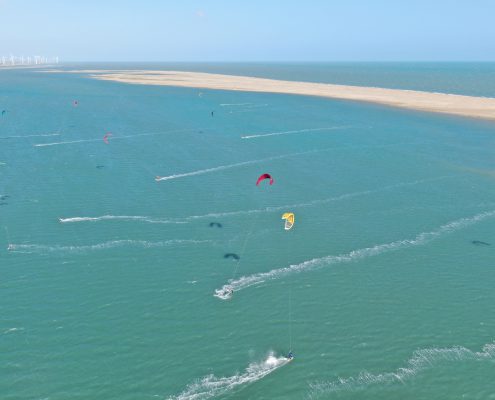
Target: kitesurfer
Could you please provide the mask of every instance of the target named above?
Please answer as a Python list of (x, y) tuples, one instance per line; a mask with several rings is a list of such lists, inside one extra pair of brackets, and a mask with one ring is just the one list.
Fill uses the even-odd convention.
[(214, 114), (214, 111), (211, 111), (211, 115), (213, 118)]
[(293, 353), (291, 352), (293, 351), (290, 351), (287, 356), (288, 360), (292, 360), (294, 357)]

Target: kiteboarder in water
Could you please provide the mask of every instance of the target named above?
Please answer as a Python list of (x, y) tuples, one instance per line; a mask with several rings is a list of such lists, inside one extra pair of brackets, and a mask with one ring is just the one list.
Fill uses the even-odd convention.
[(293, 351), (290, 351), (287, 356), (287, 357), (289, 361), (293, 359), (294, 357), (293, 353), (291, 352)]

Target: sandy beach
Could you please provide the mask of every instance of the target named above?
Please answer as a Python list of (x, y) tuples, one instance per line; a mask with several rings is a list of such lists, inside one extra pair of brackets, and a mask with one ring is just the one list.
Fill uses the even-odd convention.
[(346, 100), (368, 102), (415, 110), (495, 120), (495, 98), (490, 98), (406, 90), (341, 85), (268, 79), (251, 77), (192, 72), (170, 71), (120, 71), (116, 72), (90, 71), (86, 70), (93, 78), (133, 84), (173, 86), (206, 89), (275, 93), (314, 96)]

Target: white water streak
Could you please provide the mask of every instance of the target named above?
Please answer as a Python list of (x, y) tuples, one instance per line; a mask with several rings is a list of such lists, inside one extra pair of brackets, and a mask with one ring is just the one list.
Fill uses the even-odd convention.
[[(150, 132), (140, 133), (132, 135), (118, 136), (112, 135), (112, 137), (108, 139), (110, 143), (111, 142), (116, 140), (120, 140), (130, 138), (145, 136), (149, 136), (167, 134), (181, 132), (191, 131), (195, 131), (195, 129), (178, 129), (176, 130), (164, 131), (154, 132)], [(57, 142), (50, 143), (34, 144), (34, 147), (45, 147), (50, 146), (70, 144), (92, 142), (103, 142), (103, 135), (101, 138), (85, 139), (69, 141)]]
[(241, 135), (241, 139), (251, 139), (264, 137), (284, 135), (290, 134), (301, 133), (320, 131), (325, 131), (341, 129), (348, 129), (352, 127), (350, 126), (333, 126), (333, 127), (311, 128), (304, 129), (298, 130), (294, 130), (278, 132), (274, 132), (263, 134), (258, 134), (242, 136)]
[(315, 383), (310, 385), (311, 391), (310, 398), (317, 398), (333, 392), (345, 390), (351, 391), (360, 390), (370, 385), (379, 384), (384, 384), (403, 383), (406, 379), (410, 379), (420, 372), (432, 368), (443, 362), (455, 362), (471, 360), (480, 361), (487, 360), (491, 360), (495, 358), (495, 343), (485, 344), (481, 352), (474, 352), (464, 347), (458, 346), (447, 348), (436, 348), (416, 350), (407, 362), (405, 367), (400, 368), (393, 372), (387, 372), (379, 374), (374, 374), (364, 371), (355, 377), (341, 378), (335, 381)]
[(173, 224), (186, 224), (187, 221), (174, 220), (160, 219), (144, 216), (128, 216), (124, 215), (120, 216), (110, 215), (102, 215), (104, 216), (90, 217), (77, 217), (63, 218), (59, 218), (59, 222), (63, 223), (86, 222), (95, 222), (105, 220), (121, 220), (130, 221), (128, 220), (137, 221), (141, 221), (150, 223)]
[(50, 134), (41, 134), (23, 135), (16, 135), (12, 136), (0, 137), (0, 139), (5, 139), (22, 138), (41, 137), (47, 137), (60, 136), (60, 133), (52, 133)]
[(200, 215), (193, 215), (181, 218), (163, 219), (146, 216), (105, 215), (94, 217), (79, 217), (61, 218), (58, 220), (62, 223), (85, 222), (94, 222), (108, 220), (140, 221), (151, 223), (174, 224), (185, 224), (198, 219), (220, 218), (227, 217), (279, 211), (289, 209), (293, 209), (316, 206), (317, 205), (340, 201), (381, 192), (398, 188), (417, 185), (455, 177), (457, 175), (451, 175), (400, 183), (386, 186), (380, 188), (342, 194), (337, 196), (300, 203), (279, 206), (275, 206), (258, 209), (243, 210), (224, 212), (216, 212)]
[(264, 361), (250, 364), (243, 373), (225, 377), (217, 377), (213, 375), (206, 376), (187, 386), (184, 391), (177, 395), (169, 397), (168, 400), (204, 400), (231, 392), (243, 386), (250, 384), (259, 380), (290, 362), (286, 357), (276, 357), (272, 352)]
[(29, 244), (9, 244), (8, 250), (14, 252), (20, 252), (28, 250), (32, 252), (44, 253), (59, 252), (82, 252), (104, 250), (119, 247), (129, 247), (129, 246), (145, 248), (151, 248), (164, 247), (178, 245), (209, 243), (212, 241), (208, 240), (173, 240), (153, 242), (142, 240), (115, 240), (91, 245), (73, 246), (51, 245)]
[(429, 178), (385, 186), (378, 189), (373, 189), (355, 192), (347, 193), (340, 195), (323, 199), (314, 200), (307, 202), (290, 204), (279, 206), (273, 206), (260, 209), (241, 210), (237, 211), (225, 212), (210, 213), (203, 215), (197, 215), (185, 217), (184, 220), (191, 220), (209, 218), (217, 218), (241, 215), (271, 212), (280, 211), (288, 209), (292, 209), (308, 207), (312, 207), (317, 205), (340, 201), (381, 192), (409, 186), (413, 186), (425, 183), (432, 182), (455, 177), (455, 175), (451, 175), (447, 176), (442, 176), (433, 178)]
[(268, 106), (268, 104), (264, 103), (223, 103), (219, 105), (223, 107), (248, 107), (255, 108)]
[(423, 232), (411, 239), (405, 239), (355, 250), (345, 254), (337, 255), (331, 255), (313, 259), (297, 264), (290, 265), (286, 267), (241, 277), (235, 280), (230, 280), (221, 288), (215, 290), (214, 296), (224, 300), (230, 299), (228, 295), (232, 289), (235, 293), (248, 287), (262, 283), (269, 280), (279, 279), (288, 275), (296, 273), (307, 272), (314, 269), (336, 264), (348, 263), (379, 255), (385, 253), (415, 246), (424, 245), (444, 235), (464, 228), (484, 220), (495, 216), (495, 210), (478, 214), (474, 216), (453, 221), (442, 226), (435, 230), (428, 232)]
[(166, 176), (157, 176), (155, 179), (157, 182), (160, 181), (170, 180), (185, 177), (198, 175), (225, 170), (238, 167), (276, 160), (291, 157), (322, 152), (327, 151), (333, 150), (336, 148), (326, 148), (320, 149), (307, 151), (303, 152), (292, 153), (266, 158), (264, 159), (250, 160), (238, 163), (223, 165), (211, 168), (194, 171)]

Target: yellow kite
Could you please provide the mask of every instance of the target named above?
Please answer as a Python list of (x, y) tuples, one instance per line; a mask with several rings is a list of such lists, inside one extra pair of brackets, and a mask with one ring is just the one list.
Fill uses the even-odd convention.
[(284, 213), (281, 218), (285, 220), (285, 227), (284, 225), (285, 230), (290, 230), (293, 226), (295, 222), (295, 218), (294, 213)]

